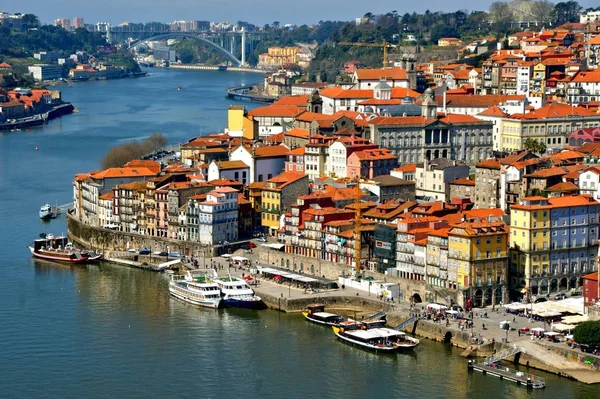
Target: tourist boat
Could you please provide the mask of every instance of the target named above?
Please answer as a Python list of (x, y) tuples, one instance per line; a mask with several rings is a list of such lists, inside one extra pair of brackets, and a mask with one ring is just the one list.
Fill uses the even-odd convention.
[(102, 256), (101, 254), (97, 254), (93, 251), (83, 250), (76, 248), (69, 242), (67, 237), (62, 236), (56, 237), (49, 234), (41, 234), (40, 237), (33, 242), (33, 246), (29, 246), (30, 251), (34, 257), (54, 261), (58, 261), (72, 263), (82, 263), (100, 260)]
[(335, 335), (341, 340), (363, 348), (377, 352), (386, 353), (391, 353), (412, 350), (419, 344), (419, 340), (408, 336), (403, 332), (396, 330), (382, 327), (378, 328), (366, 328), (346, 330), (344, 327), (333, 326), (332, 328)]
[(308, 320), (315, 323), (331, 326), (335, 326), (344, 321), (344, 317), (338, 314), (336, 314), (325, 312), (325, 305), (321, 304), (312, 304), (307, 306), (307, 310), (302, 312), (303, 316)]
[(171, 275), (171, 280), (169, 284), (169, 291), (171, 295), (183, 301), (194, 305), (216, 309), (220, 307), (222, 303), (221, 293), (217, 284), (212, 281), (207, 275), (193, 275), (189, 272), (185, 275)]
[(179, 91), (183, 90), (183, 87), (182, 86), (178, 86), (177, 90)]
[(266, 306), (260, 297), (256, 295), (254, 291), (249, 287), (245, 280), (235, 277), (228, 276), (224, 277), (217, 277), (212, 280), (219, 286), (224, 306), (229, 307), (236, 307), (250, 309), (264, 309)]
[(52, 212), (52, 206), (51, 208), (50, 204), (45, 204), (40, 208), (39, 215), (40, 219), (42, 219), (44, 220), (52, 218), (53, 213)]

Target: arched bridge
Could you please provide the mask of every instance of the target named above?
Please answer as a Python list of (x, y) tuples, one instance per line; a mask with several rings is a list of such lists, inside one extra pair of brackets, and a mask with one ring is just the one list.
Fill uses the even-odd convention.
[[(195, 39), (210, 46), (212, 48), (216, 50), (230, 61), (237, 66), (243, 65), (245, 62), (245, 36), (242, 32), (242, 60), (239, 59), (233, 54), (220, 45), (212, 41), (208, 38), (198, 34), (183, 32), (170, 32), (151, 36), (129, 43), (129, 48), (134, 49), (141, 44), (148, 41), (185, 37)], [(235, 47), (232, 43), (232, 51), (235, 51)]]

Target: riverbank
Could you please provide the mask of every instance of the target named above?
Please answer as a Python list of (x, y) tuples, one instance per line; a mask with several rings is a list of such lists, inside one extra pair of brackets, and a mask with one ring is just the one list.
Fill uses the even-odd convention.
[(189, 70), (219, 71), (226, 72), (243, 72), (265, 74), (269, 72), (261, 69), (248, 67), (217, 66), (197, 65), (170, 65), (168, 68), (172, 69)]
[(43, 125), (44, 124), (51, 120), (74, 112), (75, 108), (70, 102), (66, 102), (55, 106), (51, 109), (45, 112), (22, 118), (10, 120), (6, 122), (0, 123), (0, 130), (14, 130)]

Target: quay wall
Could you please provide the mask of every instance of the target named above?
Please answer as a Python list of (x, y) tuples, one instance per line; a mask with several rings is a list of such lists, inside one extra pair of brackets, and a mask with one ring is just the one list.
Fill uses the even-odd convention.
[(167, 251), (167, 246), (170, 253), (179, 253), (183, 255), (201, 258), (205, 257), (209, 258), (217, 255), (217, 247), (203, 245), (196, 243), (160, 237), (152, 237), (106, 229), (100, 227), (90, 226), (83, 223), (72, 216), (68, 214), (67, 219), (68, 237), (73, 241), (87, 248), (102, 252), (109, 251), (124, 251), (130, 248), (135, 249), (139, 249), (146, 248), (152, 251)]
[[(343, 274), (347, 275), (351, 272), (351, 268), (344, 264), (331, 262), (293, 254), (287, 254), (279, 251), (267, 250), (260, 252), (259, 257), (261, 263), (298, 272), (301, 271), (308, 274), (322, 276), (328, 279), (337, 281), (339, 276)], [(399, 301), (409, 301), (415, 294), (424, 300), (425, 296), (425, 282), (409, 280), (397, 277), (369, 271), (363, 271), (364, 276), (371, 276), (376, 280), (384, 280), (390, 283), (394, 283), (398, 285), (400, 289)]]
[(224, 69), (218, 66), (194, 65), (171, 65), (168, 67), (173, 69), (192, 70), (201, 70), (220, 71), (241, 72), (245, 72), (266, 74), (268, 72), (262, 69), (243, 67), (231, 67), (229, 66)]

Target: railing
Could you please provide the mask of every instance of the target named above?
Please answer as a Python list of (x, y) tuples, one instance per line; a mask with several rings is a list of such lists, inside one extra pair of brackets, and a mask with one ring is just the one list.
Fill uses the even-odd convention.
[(394, 328), (396, 330), (402, 330), (412, 324), (417, 321), (417, 317), (411, 317)]
[(489, 365), (497, 362), (504, 359), (522, 352), (525, 353), (524, 349), (515, 345), (515, 346), (506, 349), (494, 355), (485, 358), (484, 363), (484, 364)]

